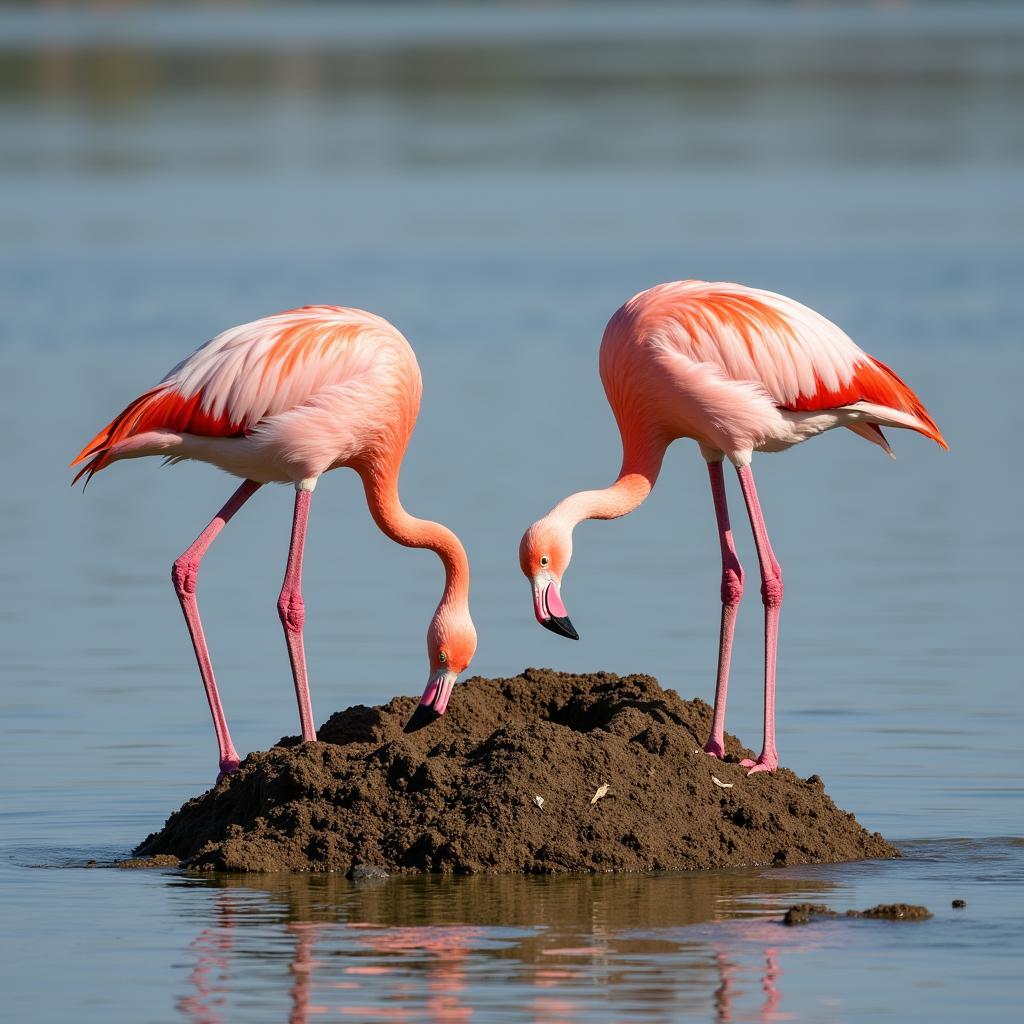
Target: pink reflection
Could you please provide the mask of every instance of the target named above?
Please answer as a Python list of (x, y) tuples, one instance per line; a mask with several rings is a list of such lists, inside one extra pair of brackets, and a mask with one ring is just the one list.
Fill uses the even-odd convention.
[(305, 1024), (310, 1014), (322, 1014), (328, 1012), (328, 1007), (311, 1004), (311, 994), (313, 973), (320, 963), (313, 958), (314, 944), (325, 926), (318, 924), (293, 922), (288, 925), (288, 930), (296, 939), (295, 955), (289, 970), (294, 979), (291, 993), (292, 1005), (288, 1024)]
[[(425, 951), (429, 956), (427, 967), (427, 987), (429, 994), (426, 1004), (427, 1019), (438, 1024), (463, 1024), (472, 1017), (472, 1008), (463, 1001), (465, 986), (465, 961), (474, 942), (480, 934), (480, 928), (461, 926), (444, 927), (370, 928), (356, 923), (358, 941), (378, 956), (401, 956)], [(355, 969), (362, 973), (389, 973), (395, 970), (389, 967), (374, 965)], [(404, 1020), (412, 1012), (396, 1008), (390, 1010), (389, 1020)], [(396, 987), (397, 991), (409, 990), (410, 986), (404, 983)], [(407, 972), (402, 969), (403, 981), (407, 980)]]
[[(478, 930), (469, 928), (432, 928), (380, 929), (366, 928), (357, 930), (358, 941), (378, 956), (424, 951), (431, 954), (427, 972), (427, 986), (431, 993), (426, 1003), (427, 1019), (438, 1024), (463, 1024), (470, 1019), (473, 1010), (461, 1002), (464, 980), (463, 962)], [(292, 990), (293, 1005), (288, 1024), (308, 1024), (310, 1017), (331, 1012), (331, 1007), (311, 1002), (314, 971), (321, 965), (313, 956), (313, 945), (325, 925), (291, 924), (288, 930), (297, 938), (295, 958), (291, 970), (296, 980)], [(390, 1006), (344, 1005), (334, 1008), (335, 1013), (364, 1020), (406, 1021), (422, 1015), (415, 1010), (398, 1005)], [(344, 974), (374, 977), (400, 975), (396, 969), (386, 964), (367, 964), (345, 967)], [(332, 983), (331, 988), (358, 987), (358, 983)], [(413, 989), (403, 982), (395, 986), (396, 992)]]
[(225, 1020), (224, 1011), (227, 969), (233, 944), (232, 931), (234, 924), (234, 904), (229, 896), (222, 896), (217, 902), (217, 913), (218, 923), (216, 927), (203, 929), (190, 945), (190, 951), (195, 955), (196, 963), (189, 975), (189, 981), (195, 992), (176, 1001), (176, 1009), (194, 1024), (221, 1024)]
[(393, 1021), (403, 1021), (411, 1019), (411, 1012), (395, 1008), (385, 1007), (359, 1006), (343, 1006), (338, 1008), (338, 1012), (343, 1015), (357, 1017), (361, 1019), (369, 1019)]
[[(579, 1020), (585, 1009), (583, 1004), (552, 995), (539, 994), (527, 1005), (535, 1024), (568, 1024), (568, 1020)], [(554, 990), (565, 987), (567, 983), (580, 979), (584, 969), (583, 964), (570, 964), (563, 966), (546, 966), (535, 968), (529, 976), (529, 982), (539, 990)], [(594, 958), (607, 956), (608, 950), (605, 946), (589, 945), (585, 946), (564, 946), (550, 947), (539, 950), (540, 957), (561, 956), (589, 958), (593, 962)]]
[(751, 972), (751, 967), (745, 964), (737, 966), (730, 957), (735, 957), (738, 942), (764, 947), (763, 964), (760, 970), (760, 984), (763, 1000), (754, 1017), (744, 1015), (743, 1019), (752, 1019), (762, 1024), (773, 1024), (796, 1019), (796, 1015), (779, 1010), (782, 997), (779, 984), (783, 972), (779, 966), (780, 946), (787, 953), (805, 953), (821, 948), (827, 940), (818, 933), (783, 929), (777, 918), (720, 923), (716, 927), (720, 934), (727, 934), (730, 941), (727, 947), (722, 945), (720, 940), (712, 944), (716, 947), (715, 960), (721, 982), (715, 993), (716, 1022), (728, 1024), (734, 1020), (733, 1002), (737, 987), (737, 976)]
[[(468, 999), (468, 965), (471, 951), (480, 945), (487, 929), (467, 926), (390, 927), (359, 923), (345, 925), (292, 922), (285, 927), (294, 944), (289, 973), (291, 979), (289, 1024), (308, 1024), (323, 1016), (390, 1022), (431, 1021), (435, 1024), (469, 1024), (474, 1014)], [(724, 1024), (748, 1019), (773, 1024), (794, 1018), (782, 1010), (780, 953), (803, 953), (823, 946), (829, 939), (819, 931), (783, 929), (777, 920), (720, 922), (705, 934), (713, 950), (718, 982), (714, 995), (715, 1020)], [(609, 973), (599, 979), (610, 996), (617, 982), (615, 962), (607, 962), (610, 950), (600, 944), (529, 949), (529, 944), (514, 955), (524, 970), (515, 980), (534, 992), (523, 996), (522, 1007), (536, 1024), (562, 1024), (586, 1013), (588, 1002), (564, 997), (570, 985), (590, 975), (602, 962)], [(177, 1002), (178, 1011), (193, 1024), (223, 1024), (231, 1019), (227, 1007), (232, 956), (242, 955), (234, 950), (233, 929), (248, 922), (229, 892), (218, 895), (216, 924), (202, 930), (189, 946), (196, 962), (188, 977), (192, 991)], [(322, 939), (343, 934), (357, 948), (346, 959), (315, 957)], [(325, 968), (334, 976), (320, 979), (320, 998), (314, 1002), (316, 979)], [(577, 963), (551, 961), (557, 956), (582, 958)], [(757, 1009), (749, 1010), (751, 998), (760, 993)], [(675, 988), (667, 975), (665, 997)], [(336, 991), (336, 998), (325, 1002), (325, 994)], [(369, 998), (373, 1005), (359, 1005)]]
[(579, 1004), (550, 997), (538, 996), (529, 1004), (529, 1009), (533, 1015), (536, 1024), (570, 1024), (574, 1020), (578, 1021), (581, 1008)]
[[(765, 973), (762, 980), (762, 989), (765, 994), (765, 1000), (762, 1007), (762, 1015), (765, 1020), (777, 1020), (782, 1018), (777, 1012), (778, 1005), (781, 999), (781, 994), (776, 983), (782, 973), (777, 962), (777, 950), (768, 947), (765, 951)], [(791, 1015), (784, 1015), (788, 1018)]]
[[(778, 955), (776, 949), (768, 948), (765, 952), (765, 960), (763, 972), (761, 976), (761, 989), (764, 994), (764, 999), (754, 1019), (761, 1024), (790, 1019), (790, 1015), (777, 1013), (781, 995), (776, 982), (782, 973), (778, 965)], [(746, 967), (738, 968), (728, 958), (720, 949), (715, 956), (721, 982), (715, 994), (716, 1021), (720, 1024), (728, 1024), (734, 1020), (732, 1006), (734, 994), (735, 976), (738, 970), (745, 972), (750, 970)]]

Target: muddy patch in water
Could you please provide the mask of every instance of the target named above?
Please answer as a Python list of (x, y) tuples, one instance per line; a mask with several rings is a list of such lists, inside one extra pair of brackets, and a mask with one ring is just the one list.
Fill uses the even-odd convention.
[(808, 924), (815, 920), (840, 917), (900, 921), (922, 921), (930, 919), (933, 915), (926, 907), (902, 903), (892, 904), (881, 904), (862, 911), (848, 910), (842, 915), (823, 904), (802, 903), (793, 905), (788, 909), (783, 919), (784, 924), (790, 926)]

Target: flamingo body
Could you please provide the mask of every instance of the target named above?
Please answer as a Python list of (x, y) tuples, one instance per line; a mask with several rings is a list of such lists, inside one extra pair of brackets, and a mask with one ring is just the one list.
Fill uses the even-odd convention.
[(635, 296), (619, 309), (607, 326), (600, 350), (600, 372), (608, 398), (622, 430), (648, 437), (693, 438), (707, 450), (743, 459), (745, 452), (782, 450), (835, 426), (850, 426), (886, 448), (879, 426), (912, 428), (946, 446), (937, 427), (915, 395), (892, 370), (860, 349), (840, 328), (809, 308), (785, 296), (736, 284), (685, 281), (657, 286)]
[(311, 480), (329, 470), (392, 453), (404, 454), (418, 414), (422, 388), (420, 372), (411, 345), (390, 323), (368, 312), (331, 306), (311, 306), (272, 315), (225, 331), (181, 362), (157, 385), (128, 406), (84, 448), (73, 464), (86, 463), (79, 473), (91, 475), (116, 460), (158, 454), (177, 460), (192, 459), (211, 463), (234, 475), (261, 483)]
[(782, 451), (834, 427), (846, 427), (892, 454), (881, 427), (911, 428), (947, 448), (939, 429), (915, 394), (891, 369), (859, 348), (842, 330), (816, 312), (787, 297), (733, 283), (682, 281), (656, 286), (633, 297), (611, 317), (600, 348), (600, 374), (621, 435), (623, 455), (619, 477), (610, 487), (571, 494), (525, 532), (520, 548), (520, 566), (531, 583), (537, 620), (563, 636), (578, 637), (561, 599), (561, 583), (572, 555), (572, 531), (581, 520), (617, 518), (635, 509), (654, 488), (668, 444), (681, 437), (696, 440), (707, 463), (722, 555), (722, 614), (714, 720), (705, 750), (714, 757), (724, 757), (724, 717), (733, 632), (745, 581), (733, 539), (722, 472), (726, 457), (736, 468), (757, 547), (765, 621), (765, 736), (761, 756), (748, 764), (752, 772), (775, 770), (779, 762), (775, 747), (774, 706), (778, 624), (783, 595), (782, 570), (772, 550), (751, 469), (752, 453)]
[(172, 463), (192, 459), (210, 463), (244, 480), (236, 493), (176, 563), (171, 574), (189, 628), (214, 721), (220, 752), (221, 775), (237, 769), (239, 760), (230, 739), (198, 613), (195, 592), (200, 560), (221, 529), (263, 483), (293, 483), (296, 499), (288, 564), (278, 606), (286, 637), (305, 741), (315, 739), (302, 635), (305, 612), (301, 594), (301, 568), (311, 495), (319, 476), (332, 469), (349, 466), (361, 475), (370, 512), (380, 528), (399, 544), (434, 549), (445, 567), (445, 588), (426, 635), (431, 676), (409, 728), (420, 728), (444, 712), (456, 677), (469, 664), (477, 643), (468, 607), (469, 570), (465, 550), (447, 527), (408, 515), (398, 497), (398, 474), (419, 410), (422, 388), (420, 372), (412, 347), (390, 323), (368, 312), (335, 306), (310, 306), (269, 316), (223, 332), (173, 368), (162, 381), (135, 400), (88, 443), (72, 463), (87, 480), (115, 461), (159, 454)]

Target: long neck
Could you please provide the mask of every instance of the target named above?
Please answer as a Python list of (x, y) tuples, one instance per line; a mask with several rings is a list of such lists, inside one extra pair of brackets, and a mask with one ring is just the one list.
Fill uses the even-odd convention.
[(371, 515), (381, 530), (394, 541), (405, 546), (432, 549), (441, 559), (445, 572), (445, 586), (440, 605), (447, 606), (468, 602), (469, 582), (468, 560), (462, 544), (453, 532), (441, 524), (412, 516), (402, 506), (398, 491), (398, 463), (381, 465), (369, 465), (359, 468)]
[(581, 491), (566, 498), (553, 509), (551, 514), (566, 519), (571, 527), (586, 519), (613, 519), (628, 514), (641, 504), (651, 492), (658, 476), (668, 442), (660, 439), (623, 435), (623, 461), (618, 477), (612, 485), (603, 489)]

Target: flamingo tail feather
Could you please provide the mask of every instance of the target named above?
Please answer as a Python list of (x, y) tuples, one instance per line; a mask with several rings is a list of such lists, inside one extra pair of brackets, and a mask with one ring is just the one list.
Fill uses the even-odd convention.
[(98, 433), (79, 453), (71, 463), (70, 467), (86, 463), (73, 479), (72, 486), (85, 474), (87, 484), (90, 478), (117, 458), (117, 447), (133, 437), (154, 430), (165, 430), (209, 436), (229, 437), (243, 434), (242, 424), (233, 424), (226, 415), (215, 416), (203, 410), (203, 395), (201, 391), (189, 398), (184, 397), (172, 386), (162, 383), (136, 399)]
[[(890, 399), (884, 403), (909, 413), (921, 424), (913, 429), (934, 441), (946, 451), (949, 447), (938, 426), (916, 394), (890, 367), (871, 356), (871, 362), (876, 370), (880, 372), (884, 380), (893, 393), (893, 397), (898, 400), (898, 404)], [(882, 396), (877, 397), (873, 395), (871, 400), (878, 401)]]

